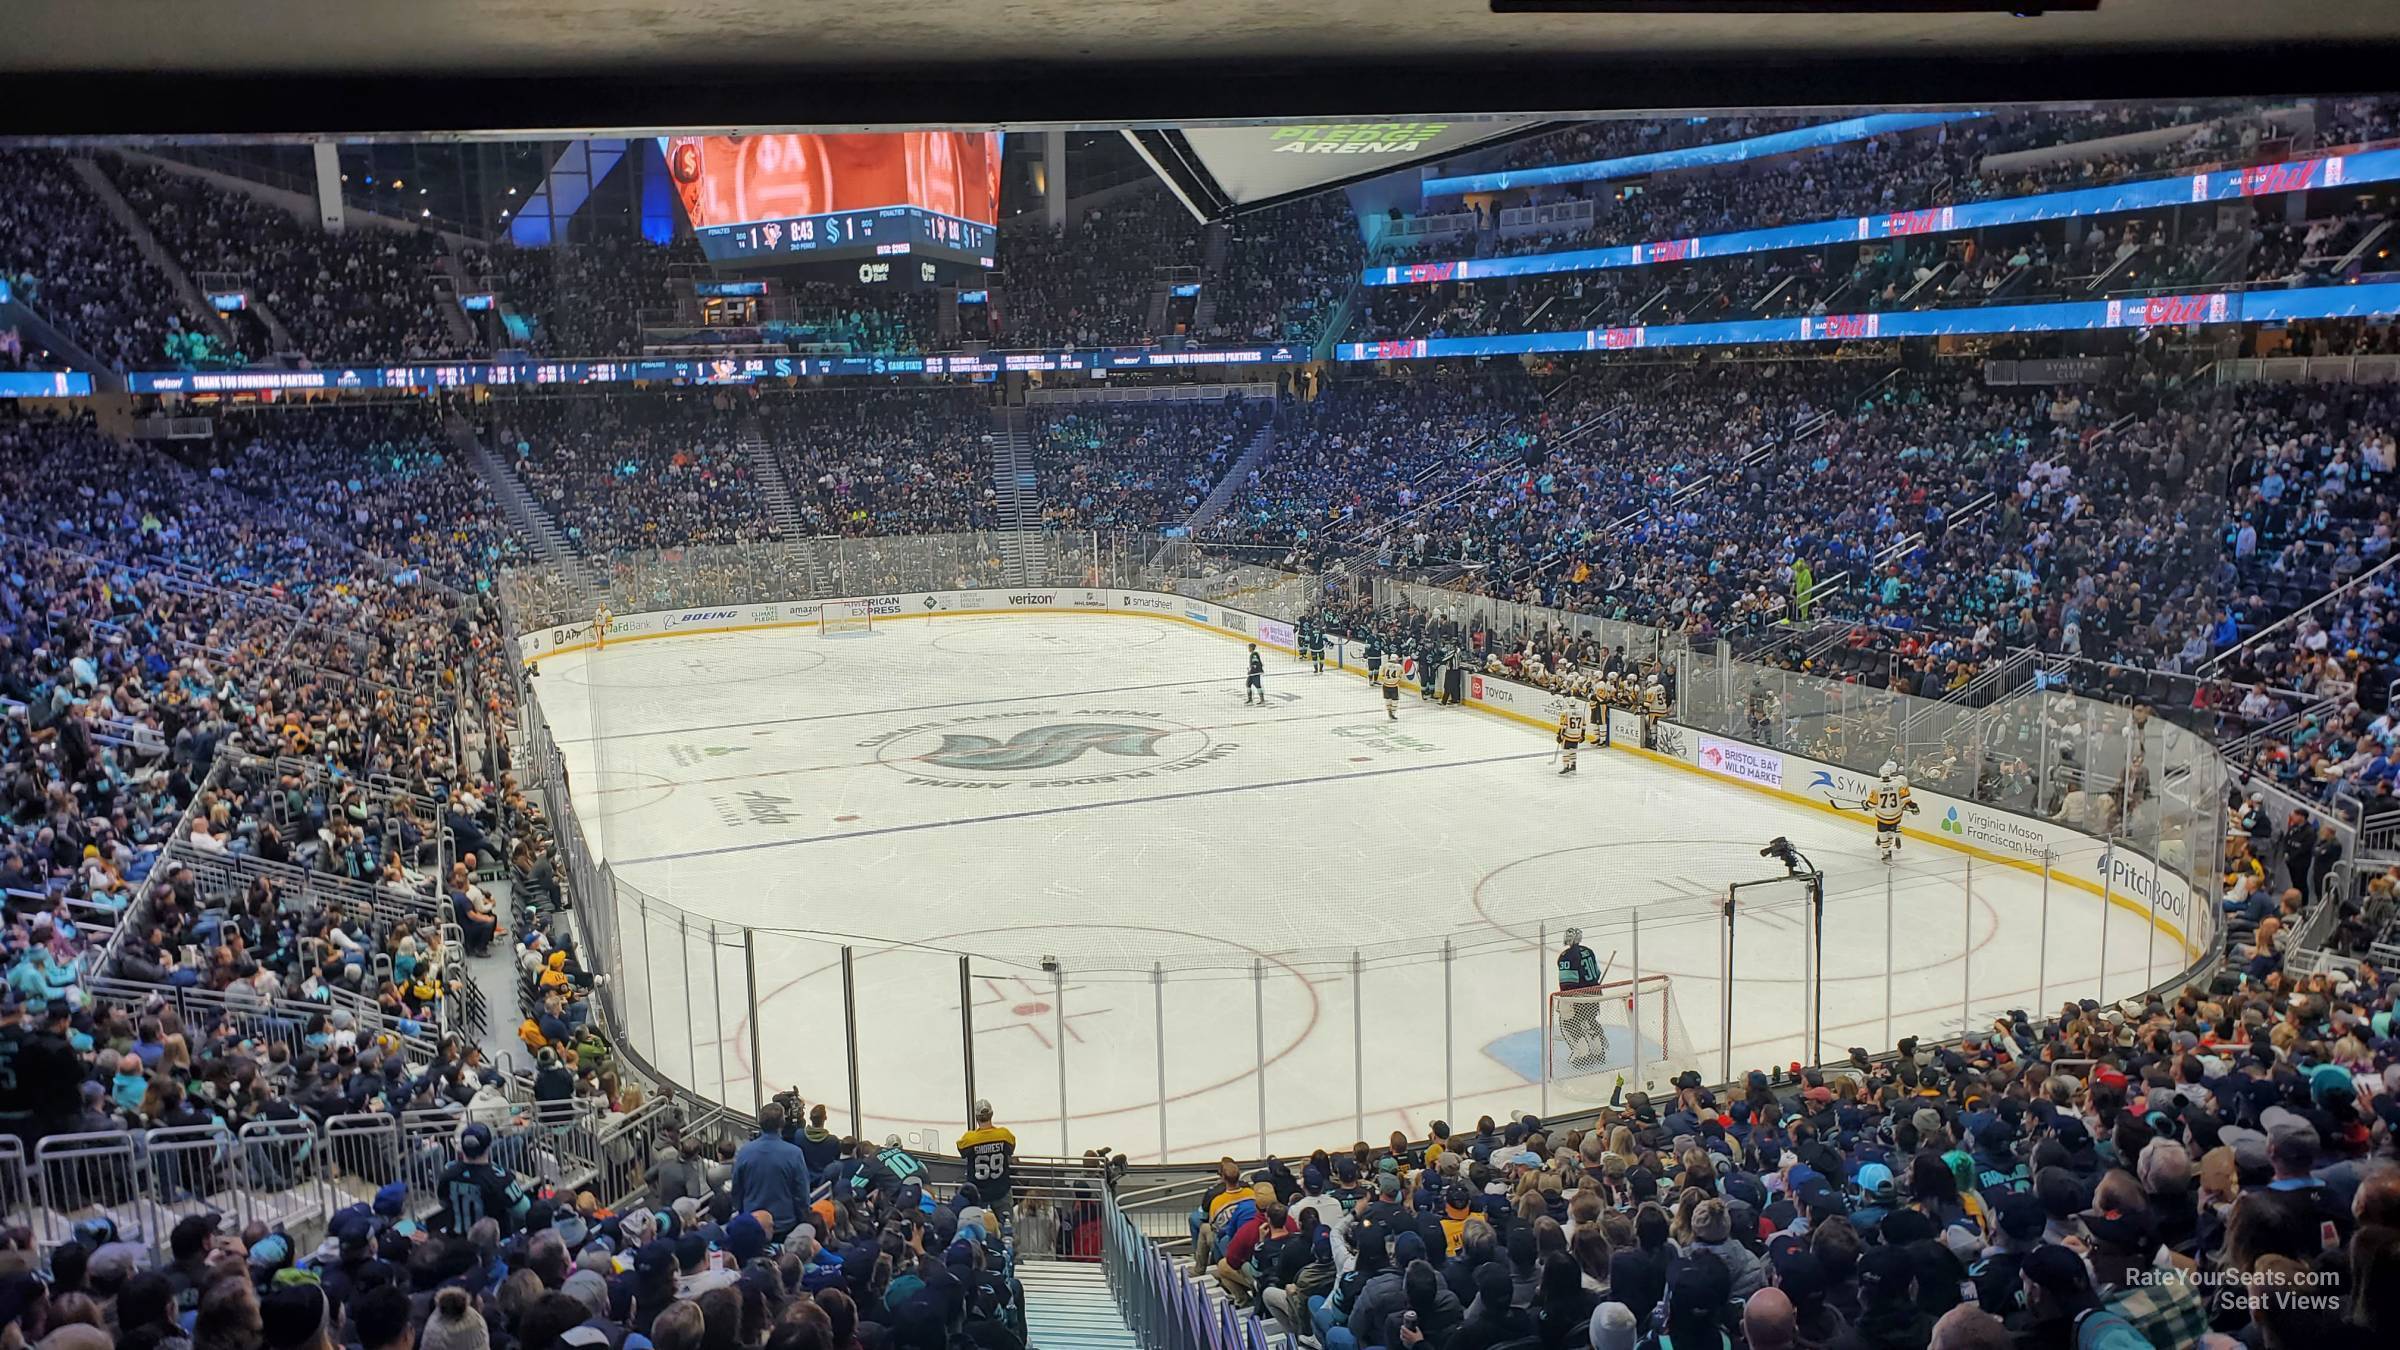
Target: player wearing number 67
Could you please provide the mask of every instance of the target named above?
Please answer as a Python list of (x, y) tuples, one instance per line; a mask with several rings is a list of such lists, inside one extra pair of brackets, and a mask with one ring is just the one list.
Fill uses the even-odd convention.
[(1564, 762), (1558, 772), (1562, 775), (1576, 774), (1578, 750), (1587, 738), (1586, 726), (1580, 707), (1570, 703), (1562, 712), (1557, 732), (1558, 758)]
[(960, 1136), (957, 1146), (984, 1207), (1003, 1218), (1009, 1214), (1009, 1199), (1013, 1181), (1013, 1162), (1018, 1143), (1012, 1131), (993, 1123), (993, 1108), (989, 1100), (979, 1099), (974, 1104), (975, 1126)]

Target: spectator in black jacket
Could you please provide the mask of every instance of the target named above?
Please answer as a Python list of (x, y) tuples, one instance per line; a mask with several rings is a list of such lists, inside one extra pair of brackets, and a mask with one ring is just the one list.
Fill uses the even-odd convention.
[(819, 1103), (809, 1109), (807, 1127), (792, 1140), (801, 1150), (812, 1176), (824, 1176), (842, 1156), (845, 1141), (825, 1129), (829, 1111), (825, 1104)]
[(1433, 1265), (1424, 1259), (1410, 1263), (1403, 1275), (1404, 1308), (1387, 1315), (1383, 1344), (1393, 1347), (1403, 1347), (1420, 1343), (1410, 1339), (1403, 1324), (1408, 1314), (1413, 1313), (1416, 1319), (1415, 1331), (1421, 1340), (1437, 1347), (1446, 1346), (1464, 1318), (1465, 1308), (1442, 1282)]
[(1602, 1298), (1584, 1287), (1579, 1266), (1570, 1255), (1554, 1251), (1542, 1259), (1533, 1309), (1543, 1350), (1579, 1350), (1587, 1342), (1591, 1317)]
[(1481, 1266), (1502, 1260), (1497, 1237), (1488, 1221), (1477, 1218), (1467, 1220), (1460, 1229), (1459, 1251), (1447, 1260), (1443, 1273), (1445, 1283), (1455, 1297), (1463, 1304), (1474, 1299), (1476, 1272)]
[(1443, 1350), (1481, 1350), (1534, 1336), (1538, 1332), (1533, 1314), (1512, 1305), (1513, 1285), (1507, 1265), (1496, 1261), (1479, 1267), (1476, 1272), (1476, 1298)]
[(1626, 1304), (1640, 1323), (1647, 1323), (1655, 1306), (1666, 1293), (1668, 1273), (1677, 1254), (1669, 1238), (1670, 1223), (1665, 1210), (1655, 1204), (1644, 1204), (1635, 1216), (1635, 1247), (1615, 1252), (1610, 1263), (1610, 1297)]
[(574, 1095), (575, 1081), (574, 1073), (566, 1067), (556, 1049), (546, 1046), (537, 1052), (537, 1066), (534, 1085), (534, 1100), (538, 1103), (570, 1101)]
[(1916, 1265), (1907, 1250), (1881, 1246), (1870, 1249), (1859, 1262), (1860, 1316), (1840, 1344), (1841, 1350), (1897, 1350), (1901, 1347), (1922, 1347), (1928, 1343), (1934, 1319), (1920, 1308), (1914, 1296)]

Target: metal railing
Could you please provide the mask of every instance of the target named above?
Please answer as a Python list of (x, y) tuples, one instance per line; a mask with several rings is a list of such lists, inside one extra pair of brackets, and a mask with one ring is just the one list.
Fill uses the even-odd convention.
[[(338, 1209), (371, 1199), (378, 1188), (394, 1180), (409, 1183), (408, 1216), (423, 1219), (438, 1210), (440, 1172), (456, 1158), (468, 1113), (449, 1110), (336, 1115), (319, 1124), (304, 1118), (254, 1121), (232, 1131), (221, 1124), (49, 1135), (38, 1140), (29, 1156), (17, 1138), (0, 1139), (0, 1204), (11, 1218), (23, 1217), (45, 1247), (68, 1241), (76, 1221), (106, 1215), (126, 1239), (146, 1244), (162, 1262), (176, 1221), (193, 1213), (228, 1216), (236, 1227), (255, 1221), (294, 1232), (314, 1232)], [(476, 1119), (495, 1128), (493, 1159), (531, 1181), (569, 1191), (590, 1190), (606, 1205), (623, 1205), (639, 1195), (657, 1131), (675, 1108), (666, 1101), (624, 1116), (581, 1101), (517, 1107), (497, 1119)]]
[(1257, 1315), (1239, 1308), (1137, 1230), (1110, 1187), (1102, 1196), (1101, 1256), (1109, 1287), (1139, 1344), (1159, 1350), (1267, 1350), (1271, 1338)]
[(2245, 653), (2254, 650), (2282, 631), (2295, 627), (2310, 615), (2327, 606), (2337, 604), (2352, 595), (2359, 593), (2400, 562), (2400, 555), (2396, 555), (2288, 614), (2207, 660), (2199, 668), (2199, 674), (2207, 675), (2234, 661)]

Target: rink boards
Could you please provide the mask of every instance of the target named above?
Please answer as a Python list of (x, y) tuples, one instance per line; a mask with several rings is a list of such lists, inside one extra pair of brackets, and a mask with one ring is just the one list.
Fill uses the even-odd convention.
[[(1996, 864), (2043, 875), (2044, 883), (2066, 885), (2143, 918), (2192, 962), (2206, 957), (2205, 925), (2194, 925), (2192, 881), (2123, 841), (2102, 840), (2062, 824), (1916, 787), (1912, 793), (1922, 810), (1902, 832), (1910, 838)], [(1008, 616), (1136, 618), (1175, 624), (1293, 655), (1297, 650), (1293, 625), (1213, 600), (1123, 588), (1057, 588), (1030, 587), (844, 597), (830, 603), (865, 603), (877, 624), (947, 618)], [(1833, 804), (1862, 798), (1871, 779), (1861, 772), (1658, 719), (1610, 711), (1610, 748), (1856, 822), (1864, 818)], [(802, 600), (613, 615), (607, 636), (610, 646), (679, 637), (816, 627), (823, 600)], [(1549, 733), (1555, 729), (1559, 697), (1536, 687), (1479, 672), (1465, 677), (1465, 706)], [(530, 663), (594, 647), (590, 622), (541, 628), (519, 636), (520, 653)], [(1363, 675), (1351, 646), (1337, 639), (1328, 654), (1328, 666)]]
[[(1675, 1043), (1700, 1070), (1840, 1058), (1848, 1046), (1947, 1036), (2068, 997), (2125, 998), (2190, 965), (2173, 906), (2189, 889), (2143, 857), (2035, 820), (1924, 792), (1903, 856), (1882, 865), (1864, 815), (1832, 807), (1859, 786), (1851, 772), (1664, 720), (1612, 719), (1614, 755), (1587, 754), (1571, 779), (1550, 758), (1558, 703), (1543, 690), (1485, 675), (1463, 681), (1470, 715), (1403, 697), (1397, 723), (1339, 644), (1322, 676), (1294, 658), (1291, 627), (1238, 605), (1291, 611), (1297, 594), (1190, 597), (1116, 589), (1028, 588), (870, 597), (878, 631), (818, 639), (815, 601), (687, 609), (614, 617), (604, 655), (581, 624), (524, 635), (539, 711), (570, 777), (566, 799), (615, 893), (579, 923), (614, 915), (609, 1004), (627, 1049), (665, 1080), (746, 1111), (762, 1085), (825, 1101), (861, 1132), (945, 1148), (971, 1097), (988, 1095), (1044, 1151), (1110, 1145), (1143, 1159), (1302, 1151), (1489, 1112), (1555, 1111), (1606, 1096), (1545, 1074), (1545, 1020), (1562, 930), (1576, 924), (1615, 977), (1666, 979), (1665, 1027), (1617, 1038), (1631, 1085), (1664, 1089)], [(1817, 945), (1795, 886), (1740, 891), (1743, 916), (1723, 945), (1726, 886), (1776, 872), (1758, 846), (1788, 835), (1828, 876)], [(1249, 708), (1242, 690), (1243, 642), (1267, 650), (1268, 707)], [(1821, 1041), (1808, 1045), (1810, 987), (1822, 988)]]

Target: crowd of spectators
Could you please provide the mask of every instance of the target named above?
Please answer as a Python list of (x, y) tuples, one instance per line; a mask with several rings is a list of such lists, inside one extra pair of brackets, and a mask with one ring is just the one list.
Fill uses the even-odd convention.
[(1702, 144), (1722, 144), (1804, 128), (1830, 119), (1813, 115), (1748, 115), (1667, 120), (1641, 118), (1588, 120), (1511, 143), (1492, 156), (1489, 166), (1481, 162), (1486, 156), (1474, 156), (1474, 172), (1612, 159), (1683, 149)]
[[(1586, 374), (1537, 398), (1531, 386), (1490, 374), (1342, 384), (1292, 413), (1292, 427), (1211, 532), (1220, 541), (1273, 547), (1314, 568), (1344, 560), (1463, 571), (1459, 584), (1508, 598), (1652, 625), (1703, 640), (1760, 641), (1781, 621), (1845, 617), (1872, 635), (1844, 654), (1882, 685), (1931, 694), (1956, 687), (2000, 654), (2031, 645), (2059, 659), (2186, 673), (2389, 556), (2387, 484), (2397, 409), (2378, 387), (2241, 385), (2170, 393), (2138, 369), (2125, 387), (1986, 389), (1968, 368), (1905, 373), (1866, 362), (1728, 363), (1690, 367), (1632, 366), (1620, 385)], [(2384, 702), (2394, 650), (2382, 591), (2369, 590), (2299, 624), (2292, 649), (2253, 655), (2239, 673), (2280, 693), (2248, 707), (2221, 683), (2184, 685), (2178, 700), (2219, 727), (2256, 727), (2316, 698), (2349, 710), (2316, 770), (2278, 761), (2286, 779), (2326, 783), (2364, 772), (2375, 756), (2356, 739)]]
[(1207, 336), (1216, 341), (1247, 344), (1313, 341), (1333, 321), (1340, 299), (1355, 283), (1367, 255), (1355, 216), (1345, 195), (1330, 192), (1235, 220), (1222, 279), (1213, 283), (1217, 297)]
[(986, 401), (978, 390), (940, 388), (919, 390), (806, 392), (762, 399), (757, 408), (767, 442), (781, 459), (806, 534), (851, 536), (938, 533), (989, 528), (996, 523), (990, 447), (992, 428)]
[[(1601, 182), (1541, 190), (1535, 199), (1589, 198), (1599, 205), (1589, 234), (1613, 240), (1657, 240), (2076, 189), (2220, 164), (2244, 164), (2269, 151), (2279, 156), (2354, 142), (2355, 119), (2331, 123), (2310, 137), (2293, 130), (2299, 119), (2269, 120), (2256, 105), (2213, 104), (2200, 106), (2126, 105), (2084, 112), (2026, 112), (1874, 137), (1722, 171), (1651, 179), (1636, 192), (1617, 192)], [(2189, 125), (2191, 132), (2144, 150), (2063, 155), (2005, 168), (1985, 168), (1988, 157), (2047, 146), (2069, 146), (2135, 132)], [(1475, 254), (1476, 248), (1454, 239), (1429, 241), (1382, 259), (1387, 262), (1429, 261)], [(1492, 240), (1488, 251), (1503, 254), (1588, 246), (1588, 241), (1526, 236)], [(2370, 99), (2360, 106), (2368, 114), (2383, 105)]]
[[(456, 1153), (431, 1195), (385, 1177), (309, 1251), (262, 1220), (234, 1232), (206, 1213), (145, 1236), (94, 1219), (63, 1244), (0, 1232), (0, 1333), (29, 1345), (388, 1350), (1022, 1347), (1024, 1294), (1009, 1269), (1036, 1211), (927, 1180), (905, 1149), (843, 1138), (781, 1101), (729, 1159), (699, 1132), (672, 1140), (633, 1197), (577, 1195), (525, 1128), (539, 1104), (624, 1112), (641, 1100), (589, 1018), (591, 976), (546, 913), (560, 899), (547, 824), (508, 774), (509, 681), (490, 575), (525, 553), (448, 444), (438, 404), (277, 406), (218, 415), (211, 440), (168, 453), (103, 436), (89, 418), (0, 420), (0, 685), (7, 711), (5, 1110), (32, 1134), (318, 1124), (355, 1111), (435, 1113)], [(1195, 1216), (1193, 1269), (1312, 1347), (1925, 1346), (2385, 1345), (2400, 1335), (2400, 1038), (2376, 948), (2400, 905), (2400, 869), (2346, 886), (2332, 832), (2301, 813), (2279, 823), (2239, 787), (2221, 865), (2228, 966), (2175, 995), (2007, 1016), (1950, 1047), (1901, 1042), (1899, 1056), (1617, 1099), (1588, 1127), (1519, 1119), (1224, 1173)], [(2400, 811), (2400, 722), (2387, 707), (2400, 630), (2392, 586), (2362, 586), (2288, 617), (2390, 559), (2400, 398), (2386, 385), (2191, 384), (2150, 339), (2098, 386), (1987, 387), (1966, 362), (1770, 359), (1425, 370), (1336, 382), (1280, 411), (1277, 451), (1240, 483), (1213, 536), (1313, 570), (1372, 565), (1704, 640), (1772, 644), (1780, 621), (1836, 618), (1851, 636), (1810, 668), (1929, 696), (1957, 688), (2008, 649), (2037, 645), (2062, 669), (2179, 677), (2263, 631), (2226, 678), (2172, 686), (2215, 733), (2269, 726), (2251, 766), (2298, 799)], [(754, 415), (809, 535), (844, 535), (843, 566), (873, 576), (886, 537), (994, 525), (987, 399), (948, 389), (510, 398), (480, 406), (488, 439), (628, 610), (678, 598), (632, 552), (764, 538), (773, 527), (740, 434)], [(1262, 404), (1040, 407), (1032, 447), (1047, 518), (1067, 531), (1181, 521), (1257, 432)], [(1321, 221), (1233, 233), (1219, 323), (1293, 337), (1346, 286)], [(463, 1039), (466, 959), (506, 947), (524, 975), (530, 1074), (510, 1077)], [(161, 233), (254, 225), (214, 191), (118, 168)], [(2342, 220), (2209, 240), (2280, 270), (2356, 237)], [(306, 321), (330, 352), (408, 330), (410, 315), (345, 299)], [(1994, 752), (1934, 785), (2013, 803), (2029, 786), (2023, 755)], [(339, 294), (422, 263), (389, 235), (321, 274)], [(1493, 651), (1494, 635), (1354, 603), (1340, 620)], [(2132, 265), (2159, 243), (2113, 229), (2052, 266)], [(546, 323), (622, 342), (632, 310), (559, 308)], [(262, 223), (249, 263), (293, 286), (304, 269)], [(2135, 807), (2076, 806), (2065, 782), (2041, 813), (2117, 827)], [(1950, 285), (1996, 291), (2022, 263), (1965, 257)], [(2328, 904), (2331, 965), (2300, 963), (2294, 933)], [(1547, 630), (1522, 655), (1607, 662), (1582, 636)], [(1755, 731), (1847, 762), (1810, 736), (1873, 736), (1858, 725)], [(498, 858), (522, 888), (505, 914), (479, 879)], [(991, 584), (1000, 560), (960, 548), (956, 584)], [(256, 1181), (299, 1159), (265, 1144), (246, 1155)], [(1763, 295), (1785, 278), (1745, 269), (1725, 289)]]
[(432, 280), (443, 246), (438, 235), (406, 226), (359, 222), (343, 232), (329, 232), (257, 197), (193, 177), (109, 155), (99, 161), (135, 212), (190, 274), (229, 274), (247, 287), (254, 305), (263, 304), (308, 359), (320, 365), (356, 365), (403, 360), (443, 360), (472, 354), (454, 330), (455, 303), (436, 295)]
[(440, 408), (421, 399), (397, 403), (286, 405), (216, 414), (211, 441), (173, 449), (210, 476), (248, 494), (296, 507), (397, 569), (421, 568), (442, 585), (461, 591), (487, 590), (496, 571), (527, 559), (484, 484), (460, 459), (443, 426)]
[(926, 289), (879, 293), (840, 282), (803, 281), (777, 284), (773, 312), (789, 316), (775, 321), (799, 343), (856, 354), (906, 355), (935, 350), (935, 293)]
[(164, 361), (169, 336), (183, 331), (186, 320), (167, 282), (78, 180), (63, 157), (53, 152), (25, 150), (0, 155), (0, 198), (8, 207), (0, 216), (0, 278), (27, 304), (100, 363), (124, 369)]
[[(105, 938), (110, 973), (263, 1001), (310, 984), (309, 973), (286, 963), (313, 945), (352, 952), (344, 986), (364, 1015), (428, 1026), (427, 1004), (443, 997), (436, 912), (444, 889), (427, 846), (440, 830), (484, 840), (472, 803), (501, 801), (506, 679), (494, 613), (481, 601), (427, 583), (420, 568), (389, 568), (307, 513), (127, 447), (78, 422), (17, 421), (0, 438), (0, 469), (12, 500), (4, 678), (19, 708), (7, 719), (12, 815), (5, 869), (15, 944), (11, 988), (81, 1017), (102, 1015), (84, 985)], [(286, 911), (280, 892), (312, 872), (414, 900), (427, 917), (417, 928), (370, 927), (367, 915)], [(321, 781), (264, 775), (235, 790), (201, 791), (218, 749), (312, 763)], [(197, 858), (253, 858), (294, 869), (234, 893), (161, 859), (171, 843)], [(388, 956), (420, 954), (428, 980), (393, 979), (405, 961), (366, 966), (371, 943)], [(402, 784), (370, 812), (358, 786), (371, 777)], [(358, 921), (338, 940), (325, 925)]]
[(2365, 205), (2304, 222), (2260, 215), (2247, 224), (2219, 228), (2195, 218), (2095, 217), (2054, 247), (2056, 229), (1983, 231), (1977, 235), (1704, 259), (1685, 265), (1434, 283), (1422, 287), (1370, 288), (1350, 335), (1363, 340), (1431, 338), (1643, 324), (1678, 324), (1872, 311), (1885, 312), (2167, 293), (2199, 286), (2257, 288), (2334, 282), (2337, 262), (2387, 218)]
[(1292, 406), (1273, 453), (1249, 472), (1209, 531), (1211, 538), (1229, 542), (1290, 547), (1305, 554), (1343, 537), (1371, 538), (1373, 530), (1419, 508), (1430, 494), (1469, 480), (1469, 467), (1516, 451), (1511, 441), (1519, 411), (1535, 402), (1535, 391), (1520, 373), (1495, 370), (1462, 377), (1445, 372), (1375, 383), (1347, 382), (1330, 385), (1313, 400)]
[[(674, 281), (706, 269), (689, 237), (662, 246), (598, 230), (554, 249), (462, 246), (451, 260), (437, 234), (376, 224), (328, 233), (264, 199), (185, 173), (107, 155), (99, 161), (168, 251), (194, 276), (222, 274), (249, 288), (256, 311), (231, 313), (235, 346), (264, 351), (279, 324), (301, 356), (319, 365), (461, 358), (510, 347), (544, 355), (629, 356), (642, 351), (645, 315), (706, 340), (724, 337), (851, 352), (910, 353), (938, 346), (929, 296), (874, 295), (798, 282), (758, 325), (703, 328)], [(1538, 191), (1537, 198), (1602, 192), (1593, 231), (1614, 238), (1669, 238), (1790, 221), (2044, 191), (2378, 137), (2391, 123), (2388, 100), (2324, 100), (2313, 112), (2228, 103), (2021, 111), (1853, 142), (1722, 172), (1655, 179), (1633, 194), (1582, 184)], [(1212, 342), (1308, 342), (1322, 335), (1367, 253), (1345, 197), (1331, 193), (1232, 220), (1218, 251), (1168, 193), (1152, 188), (1115, 196), (1060, 234), (1017, 228), (1005, 236), (989, 331), (1004, 346), (1146, 343), (1179, 328)], [(224, 346), (174, 311), (167, 288), (52, 154), (25, 151), (0, 167), (14, 185), (14, 256), (0, 256), (0, 269), (49, 287), (54, 320), (109, 364), (194, 363), (177, 340), (201, 339), (209, 365), (225, 363)], [(1512, 144), (1497, 155), (1509, 165), (1631, 153), (1786, 129), (1816, 118), (1597, 121)], [(1491, 331), (1592, 286), (1653, 292), (1629, 281), (1536, 280), (1430, 306), (1394, 295), (1359, 332), (1387, 337)], [(1825, 274), (1827, 262), (1776, 259), (1724, 277), (1686, 275), (1683, 295), (1656, 302), (1653, 322), (1743, 316), (1745, 295), (1762, 296), (1789, 273)], [(1976, 256), (1917, 296), (1917, 304), (1980, 303), (2007, 285), (2081, 275), (2007, 257)], [(1879, 275), (1776, 291), (1776, 313), (1872, 301), (1887, 290), (1906, 292), (1929, 261), (1890, 259)], [(2142, 152), (2048, 157), (2005, 171), (1986, 171), (1989, 157), (2176, 126), (2192, 131)], [(1546, 250), (1580, 238), (1474, 240), (1476, 253)], [(490, 290), (501, 307), (488, 317), (460, 313), (452, 291)], [(2182, 249), (2178, 267), (2150, 266), (2150, 285), (2179, 285), (2203, 253)], [(1168, 299), (1171, 285), (1197, 281), (1197, 303)], [(1456, 256), (1462, 243), (1425, 244), (1421, 256)], [(1594, 302), (1583, 317), (1606, 322), (1621, 310)], [(2254, 279), (2284, 275), (2261, 263)]]
[(1529, 1117), (1430, 1127), (1430, 1138), (1330, 1149), (1246, 1175), (1229, 1160), (1195, 1215), (1196, 1268), (1231, 1297), (1326, 1350), (1480, 1350), (1501, 1344), (1549, 1347), (2081, 1347), (2096, 1349), (2379, 1344), (2400, 1331), (2383, 1279), (2400, 1257), (2400, 1171), (2391, 1146), (2400, 1108), (2391, 1075), (2390, 993), (2378, 975), (2286, 977), (2268, 919), (2260, 927), (2265, 978), (2236, 976), (2118, 1008), (2071, 1004), (2048, 1015), (2011, 1014), (1949, 1046), (1902, 1040), (1897, 1053), (1788, 1075), (1756, 1071), (1719, 1092), (1690, 1081), (1665, 1099), (1635, 1094), (1572, 1129)]
[(502, 306), (528, 320), (531, 350), (546, 355), (578, 357), (621, 357), (641, 354), (643, 313), (673, 314), (677, 300), (673, 283), (679, 272), (700, 275), (705, 265), (696, 245), (687, 236), (662, 247), (637, 238), (603, 234), (548, 248), (520, 248), (504, 244), (485, 250), (469, 249), (460, 261), (466, 275), (487, 286)]
[(1046, 524), (1069, 529), (1148, 529), (1188, 519), (1239, 458), (1271, 410), (1271, 405), (1230, 398), (1226, 402), (1086, 405), (1054, 404), (1036, 405), (1034, 456)]
[(638, 398), (606, 398), (565, 395), (507, 400), (487, 408), (493, 444), (576, 548), (594, 553), (700, 544), (731, 544), (768, 538), (774, 530), (753, 477), (755, 470), (740, 443), (746, 391), (721, 389)]
[(1082, 347), (1139, 343), (1153, 335), (1147, 331), (1151, 298), (1166, 287), (1170, 269), (1183, 269), (1194, 278), (1202, 262), (1201, 225), (1161, 187), (1145, 187), (1086, 210), (1072, 228), (1055, 234), (1021, 222), (1002, 234), (1000, 257), (1001, 277), (993, 286), (992, 310), (1000, 344), (1011, 347)]

